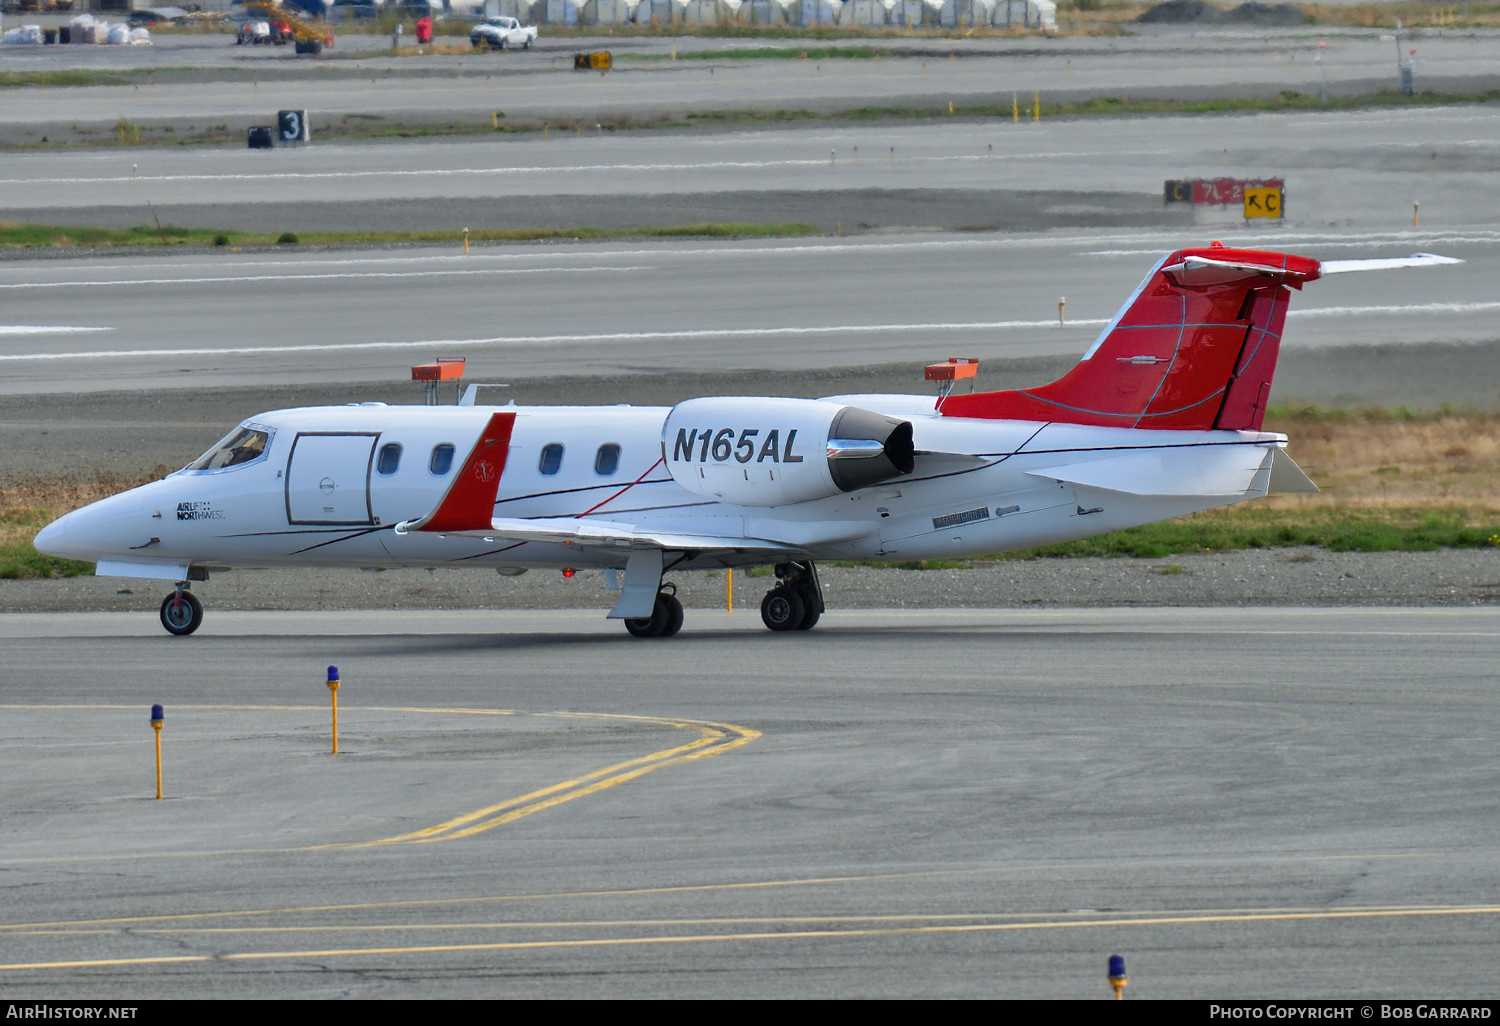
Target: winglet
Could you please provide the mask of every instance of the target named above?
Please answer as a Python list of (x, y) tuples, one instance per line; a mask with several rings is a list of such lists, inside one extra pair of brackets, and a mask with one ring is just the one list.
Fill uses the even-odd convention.
[(436, 508), (421, 519), (397, 524), (396, 533), (403, 534), (410, 530), (429, 532), (448, 532), (486, 530), (493, 522), (495, 500), (506, 463), (516, 414), (512, 410), (493, 414)]

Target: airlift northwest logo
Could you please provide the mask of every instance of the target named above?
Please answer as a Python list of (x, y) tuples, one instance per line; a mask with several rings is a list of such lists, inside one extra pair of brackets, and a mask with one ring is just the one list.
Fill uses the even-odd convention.
[[(736, 431), (730, 428), (695, 430), (680, 428), (677, 434), (672, 457), (674, 462), (726, 462), (731, 458), (744, 465), (750, 462), (797, 463), (803, 462), (803, 456), (793, 454), (792, 449), (798, 429), (787, 430), (784, 448), (781, 444), (779, 429), (771, 429), (759, 443), (760, 429), (741, 429), (736, 440)], [(699, 450), (695, 457), (694, 446)]]
[(176, 512), (177, 520), (181, 521), (219, 519), (224, 519), (224, 511), (220, 509), (213, 509), (210, 502), (178, 502)]

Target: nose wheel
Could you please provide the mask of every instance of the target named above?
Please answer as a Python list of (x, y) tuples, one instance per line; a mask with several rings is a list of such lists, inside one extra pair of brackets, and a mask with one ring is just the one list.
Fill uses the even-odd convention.
[(180, 586), (175, 592), (164, 599), (160, 608), (160, 617), (163, 627), (170, 633), (176, 635), (188, 635), (196, 631), (201, 624), (203, 616), (203, 607), (201, 601), (184, 587)]

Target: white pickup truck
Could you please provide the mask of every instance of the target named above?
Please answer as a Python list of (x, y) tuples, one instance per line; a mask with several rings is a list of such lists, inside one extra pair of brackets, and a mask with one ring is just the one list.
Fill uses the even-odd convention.
[(470, 35), (471, 44), (478, 49), (499, 49), (516, 48), (529, 49), (532, 43), (537, 38), (538, 32), (536, 26), (523, 26), (513, 17), (500, 16), (489, 18), (472, 28)]

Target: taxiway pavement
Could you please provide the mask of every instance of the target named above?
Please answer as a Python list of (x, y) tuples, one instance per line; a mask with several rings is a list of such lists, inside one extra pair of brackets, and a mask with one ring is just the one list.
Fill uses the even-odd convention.
[[(589, 613), (224, 614), (215, 634), (171, 639), (138, 616), (0, 616), (0, 664), (6, 667), (0, 824), (8, 899), (0, 931), (0, 979), (12, 999), (52, 996), (1106, 997), (1105, 956), (1120, 950), (1131, 963), (1131, 997), (1483, 997), (1493, 993), (1500, 848), (1492, 797), (1500, 788), (1492, 688), (1500, 631), (1496, 610), (868, 610), (830, 615), (813, 634), (783, 637), (711, 614), (670, 642), (639, 642)], [(149, 705), (165, 704), (166, 800), (155, 802)], [(340, 666), (341, 754), (329, 754), (326, 664)]]

